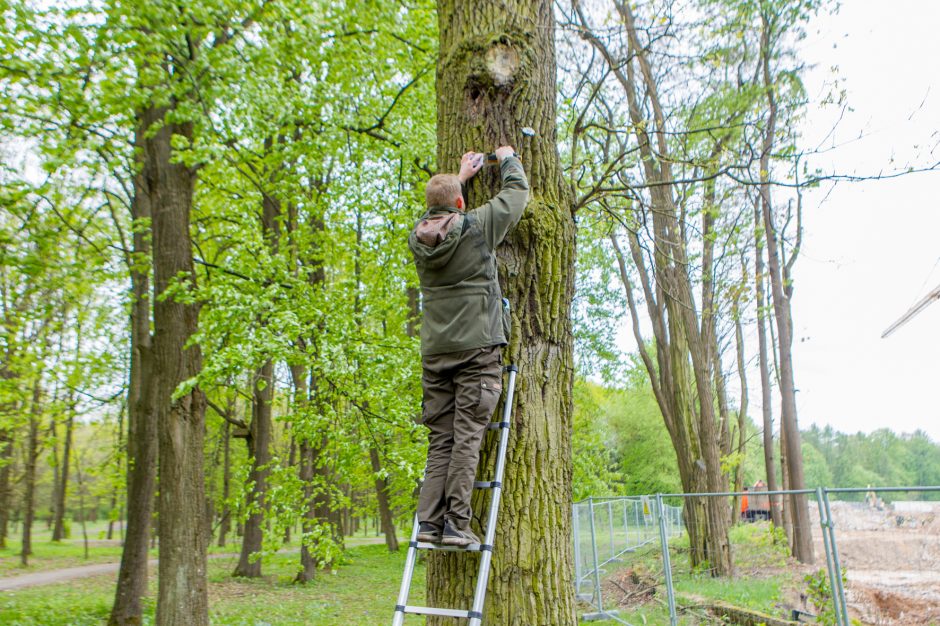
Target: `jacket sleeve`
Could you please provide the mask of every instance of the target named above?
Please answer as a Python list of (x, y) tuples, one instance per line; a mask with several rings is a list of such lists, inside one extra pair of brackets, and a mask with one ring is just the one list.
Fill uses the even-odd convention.
[(526, 176), (522, 165), (517, 157), (507, 157), (500, 165), (501, 169), (502, 185), (500, 192), (489, 201), (471, 212), (477, 217), (481, 225), (486, 242), (491, 250), (495, 249), (503, 240), (508, 232), (512, 228), (519, 222), (527, 202), (529, 188)]

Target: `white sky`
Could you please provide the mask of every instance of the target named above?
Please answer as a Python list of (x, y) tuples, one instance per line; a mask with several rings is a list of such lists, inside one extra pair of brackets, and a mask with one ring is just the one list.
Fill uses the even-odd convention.
[[(805, 248), (794, 270), (794, 353), (800, 426), (829, 424), (843, 432), (870, 431), (884, 426), (901, 433), (921, 429), (940, 442), (940, 303), (935, 303), (885, 340), (879, 336), (915, 302), (940, 283), (940, 205), (936, 189), (940, 184), (940, 172), (927, 172), (884, 181), (839, 184), (834, 190), (815, 190), (805, 195)], [(836, 65), (852, 108), (838, 126), (835, 143), (844, 145), (816, 162), (825, 169), (860, 174), (940, 161), (940, 40), (935, 33), (940, 21), (940, 2), (924, 0), (895, 0), (891, 3), (855, 0), (844, 2), (838, 15), (818, 19), (810, 27), (803, 57), (816, 66), (806, 74), (810, 99), (821, 97)], [(824, 136), (831, 129), (833, 112), (811, 107), (804, 131), (807, 138)]]
[[(804, 245), (794, 268), (794, 359), (799, 424), (803, 430), (813, 423), (849, 433), (887, 428), (899, 433), (923, 429), (937, 443), (940, 436), (940, 301), (932, 305), (885, 340), (880, 338), (883, 331), (940, 282), (940, 182), (940, 170), (878, 181), (844, 182), (804, 193)], [(940, 0), (895, 0), (888, 4), (871, 0), (847, 0), (837, 15), (820, 17), (809, 24), (800, 59), (809, 66), (803, 75), (810, 102), (820, 102), (831, 90), (836, 77), (851, 109), (838, 121), (841, 107), (810, 105), (802, 131), (807, 147), (819, 145), (836, 128), (823, 146), (836, 147), (812, 158), (811, 165), (827, 172), (854, 175), (885, 173), (940, 162), (940, 39), (935, 32), (940, 23)], [(761, 407), (756, 358), (756, 329), (751, 327), (745, 337), (749, 361), (749, 414), (759, 423)], [(626, 319), (618, 332), (618, 343), (629, 352), (637, 349)], [(736, 374), (729, 377), (729, 400), (736, 406), (739, 392)], [(777, 430), (780, 411), (779, 394), (774, 387), (774, 423)], [(725, 358), (725, 367), (734, 372), (733, 344)], [(648, 320), (643, 319), (644, 336), (651, 336)], [(778, 189), (778, 200), (788, 194)]]

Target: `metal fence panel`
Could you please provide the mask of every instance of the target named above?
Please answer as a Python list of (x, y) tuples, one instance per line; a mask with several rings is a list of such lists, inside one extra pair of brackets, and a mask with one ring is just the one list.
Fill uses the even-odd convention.
[[(741, 508), (740, 494), (675, 494), (622, 498), (592, 498), (575, 504), (572, 511), (575, 534), (576, 585), (584, 620), (603, 619), (625, 624), (661, 624), (790, 623), (794, 620), (843, 626), (895, 624), (940, 625), (940, 487), (911, 487), (907, 488), (826, 489), (777, 492), (775, 497), (753, 494), (746, 511)], [(730, 574), (714, 576), (707, 561), (693, 568), (692, 548), (683, 520), (703, 514), (706, 499), (723, 498), (729, 518)], [(811, 539), (813, 563), (800, 563), (790, 555), (793, 530), (790, 513), (798, 500), (806, 504), (810, 519), (801, 530)], [(770, 502), (780, 503), (786, 528), (775, 528), (770, 520)], [(664, 501), (684, 503), (682, 507), (668, 505)]]
[[(621, 593), (632, 594), (664, 593), (665, 583), (661, 566), (650, 568), (649, 562), (658, 562), (661, 542), (658, 511), (655, 498), (639, 497), (618, 497), (614, 498), (591, 498), (573, 505), (572, 514), (576, 595), (586, 609), (582, 617), (586, 620), (605, 619), (628, 623), (617, 617), (617, 596)], [(681, 508), (663, 504), (663, 521), (665, 534), (671, 538), (682, 533)]]
[(940, 500), (940, 492), (876, 489), (846, 491), (830, 490), (825, 494), (832, 525), (839, 566), (844, 575), (842, 589), (846, 605), (848, 619), (878, 626), (892, 624), (931, 625), (940, 624)]

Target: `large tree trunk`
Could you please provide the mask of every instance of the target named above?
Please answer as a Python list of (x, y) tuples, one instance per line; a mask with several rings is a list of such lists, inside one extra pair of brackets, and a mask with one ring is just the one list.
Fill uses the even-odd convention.
[(41, 412), (41, 377), (38, 373), (34, 384), (29, 419), (24, 481), (25, 485), (24, 498), (24, 512), (21, 551), (21, 564), (28, 567), (28, 557), (32, 554), (31, 545), (31, 531), (34, 518), (36, 471), (37, 460), (39, 451), (39, 424)]
[(251, 577), (260, 577), (262, 566), (260, 558), (251, 558), (262, 550), (266, 485), (270, 455), (270, 446), (272, 426), (271, 403), (273, 396), (273, 362), (269, 360), (257, 371), (253, 384), (252, 418), (250, 426), (250, 433), (246, 440), (252, 462), (252, 467), (249, 479), (253, 488), (246, 494), (249, 514), (245, 522), (239, 561), (232, 576)]
[(156, 625), (161, 626), (200, 626), (208, 624), (206, 565), (205, 501), (203, 467), (203, 451), (205, 396), (196, 385), (177, 394), (180, 385), (198, 375), (201, 369), (201, 348), (189, 344), (198, 327), (198, 303), (193, 299), (166, 294), (168, 289), (192, 292), (196, 283), (190, 233), (190, 220), (195, 178), (194, 172), (183, 163), (172, 162), (171, 138), (177, 135), (188, 141), (192, 141), (192, 124), (166, 120), (167, 110), (160, 110), (152, 117), (163, 122), (157, 131), (144, 141), (152, 203), (153, 259), (155, 289), (153, 346), (155, 354), (159, 452), (159, 584)]
[[(792, 355), (792, 333), (789, 297), (785, 290), (776, 230), (774, 222), (770, 183), (770, 160), (775, 138), (777, 107), (774, 92), (776, 88), (770, 74), (769, 25), (767, 15), (762, 15), (761, 63), (765, 90), (768, 103), (768, 115), (760, 161), (760, 179), (761, 210), (766, 237), (768, 264), (772, 298), (778, 334), (779, 371), (781, 402), (781, 430), (785, 435), (789, 489), (798, 490), (805, 488), (800, 435), (798, 427)], [(793, 556), (803, 563), (814, 563), (814, 556), (811, 527), (807, 499), (804, 495), (790, 495), (793, 526)]]
[(389, 503), (388, 484), (384, 478), (381, 478), (381, 463), (378, 448), (374, 444), (369, 447), (370, 460), (374, 476), (375, 486), (378, 503), (378, 507), (382, 531), (384, 533), (386, 545), (390, 552), (394, 552), (398, 551), (398, 541), (394, 521)]
[[(134, 256), (126, 257), (131, 279), (130, 338), (130, 365), (127, 402), (128, 416), (127, 449), (127, 523), (115, 597), (109, 619), (108, 626), (127, 626), (140, 624), (142, 620), (142, 598), (147, 590), (149, 545), (156, 479), (157, 435), (154, 357), (151, 330), (151, 301), (149, 271), (135, 257), (150, 258), (150, 223), (152, 212), (149, 183), (153, 177), (152, 166), (141, 154), (142, 168), (133, 181), (134, 197), (131, 201), (131, 217), (134, 222), (133, 241)], [(156, 121), (155, 111), (149, 110), (141, 117), (135, 136), (135, 143), (142, 151), (145, 131)]]
[[(508, 0), (500, 4), (438, 0), (440, 51), (437, 75), (438, 113), (438, 166), (444, 171), (456, 171), (463, 152), (488, 149), (500, 144), (513, 144), (523, 157), (531, 188), (530, 203), (519, 225), (498, 252), (503, 289), (513, 311), (513, 334), (506, 359), (520, 367), (501, 506), (483, 622), (504, 625), (576, 624), (572, 579), (571, 525), (571, 449), (573, 354), (570, 308), (574, 286), (575, 232), (570, 199), (560, 171), (555, 125), (556, 77), (553, 6), (549, 0)], [(428, 557), (427, 602), (433, 606), (469, 607), (479, 559), (478, 555), (433, 553)], [(473, 207), (497, 192), (499, 183), (497, 170), (486, 170), (471, 181), (469, 203)], [(490, 472), (495, 459), (496, 438), (487, 438), (481, 456), (481, 473)], [(488, 508), (488, 494), (478, 493), (472, 502), (476, 516)], [(536, 129), (536, 139), (522, 141), (520, 130), (524, 125)], [(429, 626), (455, 622), (432, 616)]]

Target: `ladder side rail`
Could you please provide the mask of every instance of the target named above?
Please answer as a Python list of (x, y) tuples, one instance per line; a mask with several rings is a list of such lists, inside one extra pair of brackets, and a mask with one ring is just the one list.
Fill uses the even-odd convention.
[(409, 542), (409, 546), (406, 558), (405, 568), (395, 610), (392, 626), (403, 626), (405, 614), (405, 609), (410, 591), (417, 555), (417, 536), (419, 525), (418, 515), (416, 511), (413, 527)]
[[(498, 486), (494, 486), (493, 490), (483, 544), (489, 547), (481, 551), (481, 557), (470, 616), (469, 626), (482, 626), (482, 614), (486, 591), (495, 535), (497, 517), (502, 488), (508, 442), (509, 427), (500, 428), (500, 434), (494, 480)], [(502, 422), (510, 424), (516, 379), (518, 368), (514, 365), (510, 365), (507, 396), (503, 408)]]

